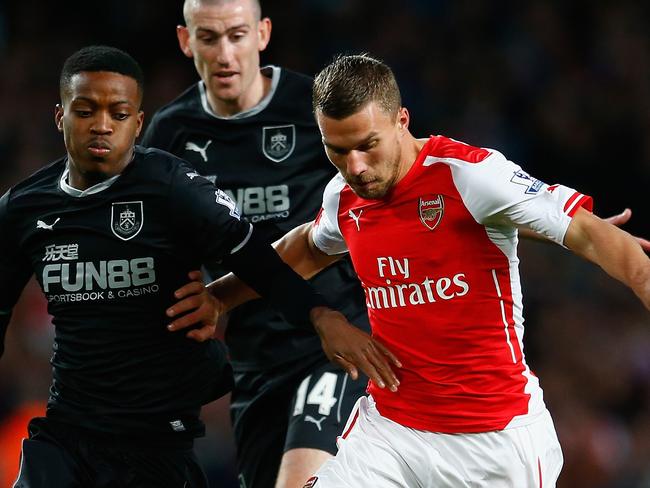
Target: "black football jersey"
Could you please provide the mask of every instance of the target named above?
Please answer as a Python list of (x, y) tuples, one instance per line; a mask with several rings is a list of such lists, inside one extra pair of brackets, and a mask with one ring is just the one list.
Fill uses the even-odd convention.
[(187, 273), (205, 263), (221, 260), (249, 239), (251, 225), (239, 219), (236, 207), (222, 192), (179, 159), (161, 150), (136, 148), (133, 160), (119, 176), (80, 197), (65, 191), (66, 158), (50, 164), (5, 194), (0, 201), (0, 320), (0, 330), (4, 336), (10, 312), (29, 277), (34, 273), (45, 295), (55, 328), (53, 378), (48, 405), (48, 416), (94, 430), (129, 436), (149, 433), (172, 439), (186, 439), (202, 434), (203, 426), (198, 417), (200, 406), (230, 390), (233, 376), (226, 360), (225, 346), (215, 340), (199, 343), (185, 337), (185, 331), (168, 332), (165, 310), (176, 301), (172, 293), (188, 281)]
[[(142, 139), (142, 145), (164, 149), (190, 162), (197, 172), (212, 180), (236, 202), (244, 218), (250, 222), (272, 242), (297, 226), (313, 219), (320, 208), (324, 188), (336, 171), (326, 157), (311, 106), (312, 78), (284, 69), (267, 65), (262, 72), (272, 80), (271, 92), (254, 108), (231, 117), (219, 117), (210, 109), (203, 82), (197, 83), (155, 114)], [(232, 312), (226, 332), (226, 339), (234, 368), (241, 370), (256, 370), (265, 369), (306, 356), (322, 353), (318, 336), (305, 327), (298, 330), (288, 323), (263, 300), (258, 300), (239, 307)], [(310, 280), (316, 289), (327, 298), (330, 304), (344, 313), (351, 322), (369, 331), (365, 300), (359, 283), (348, 259), (344, 259)]]

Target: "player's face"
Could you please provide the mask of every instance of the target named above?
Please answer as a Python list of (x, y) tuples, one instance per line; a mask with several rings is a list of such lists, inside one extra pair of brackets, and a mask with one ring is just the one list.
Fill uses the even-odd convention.
[(362, 109), (349, 117), (339, 120), (325, 116), (320, 111), (316, 114), (327, 156), (336, 167), (356, 194), (365, 199), (379, 199), (384, 197), (387, 193), (405, 173), (406, 165), (402, 157), (402, 148), (403, 138), (407, 131), (409, 116), (405, 108), (401, 108), (396, 115), (388, 114), (374, 102), (370, 102)]
[(193, 4), (189, 11), (187, 27), (180, 26), (176, 29), (182, 51), (189, 57), (193, 58), (196, 69), (207, 88), (210, 104), (219, 111), (230, 114), (250, 108), (258, 103), (264, 93), (263, 81), (260, 72), (260, 52), (265, 49), (270, 38), (271, 24), (268, 18), (258, 20), (258, 15), (251, 0), (234, 0), (212, 5)]
[(100, 71), (101, 72), (82, 72), (73, 76), (63, 97), (62, 104), (56, 106), (55, 121), (58, 128), (63, 133), (70, 164), (70, 177), (77, 182), (85, 182), (85, 187), (104, 180), (121, 172), (130, 161), (135, 141), (141, 130), (143, 122), (143, 112), (139, 110), (141, 99), (136, 79), (117, 73)]

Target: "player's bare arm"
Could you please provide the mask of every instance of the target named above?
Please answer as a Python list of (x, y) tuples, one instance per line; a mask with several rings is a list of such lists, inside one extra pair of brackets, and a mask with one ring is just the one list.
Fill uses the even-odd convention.
[[(206, 286), (214, 298), (213, 302), (206, 297), (200, 271), (194, 271), (189, 275), (192, 281), (175, 292), (175, 296), (179, 301), (167, 310), (167, 314), (170, 318), (192, 310), (194, 311), (173, 321), (169, 326), (170, 330), (179, 330), (209, 319), (211, 302), (217, 315), (225, 313), (242, 304), (259, 297), (258, 293), (248, 286), (231, 272)], [(273, 244), (280, 257), (303, 278), (308, 279), (340, 259), (342, 255), (331, 256), (324, 253), (315, 246), (311, 237), (312, 223), (308, 222), (295, 228)], [(211, 337), (214, 331), (214, 327), (205, 327), (193, 330), (188, 336), (198, 340), (205, 340)]]
[[(349, 373), (353, 379), (358, 378), (359, 368), (381, 388), (388, 386), (392, 391), (396, 391), (399, 383), (389, 364), (401, 367), (399, 360), (381, 344), (364, 332), (351, 325), (341, 313), (325, 307), (316, 307), (311, 312), (310, 319), (321, 339), (322, 347), (329, 360), (338, 364)], [(341, 256), (329, 256), (316, 248), (311, 238), (312, 223), (307, 223), (294, 229), (273, 245), (282, 259), (305, 279), (310, 277), (341, 258)], [(220, 303), (214, 306), (220, 308), (220, 312), (225, 312), (260, 295), (231, 273), (212, 283), (207, 287)], [(168, 310), (168, 315), (172, 317), (196, 308), (201, 299), (196, 296), (202, 286), (201, 282), (192, 282), (178, 290), (174, 295), (181, 300)], [(176, 320), (169, 325), (169, 330), (178, 330), (194, 324), (199, 316), (197, 311)], [(204, 340), (212, 336), (214, 329), (209, 327), (192, 330), (192, 337), (198, 340)]]
[(563, 243), (575, 253), (597, 264), (611, 276), (617, 279), (631, 288), (649, 310), (650, 308), (650, 261), (635, 238), (626, 232), (608, 223), (587, 211), (580, 209), (575, 215), (568, 229)]
[[(621, 227), (629, 221), (632, 215), (632, 210), (626, 207), (621, 213), (602, 219), (604, 221), (617, 227)], [(519, 228), (519, 236), (523, 238), (541, 241), (550, 242), (546, 237), (527, 228)], [(645, 252), (650, 251), (650, 241), (641, 237), (632, 236)]]

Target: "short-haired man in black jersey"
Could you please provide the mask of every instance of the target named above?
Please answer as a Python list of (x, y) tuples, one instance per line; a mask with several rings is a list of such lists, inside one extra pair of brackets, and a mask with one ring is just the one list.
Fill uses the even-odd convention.
[(163, 151), (133, 146), (143, 124), (141, 68), (129, 55), (112, 47), (92, 46), (76, 52), (65, 61), (60, 80), (61, 102), (55, 113), (56, 126), (63, 133), (67, 154), (10, 189), (0, 200), (0, 336), (3, 340), (12, 310), (27, 280), (34, 273), (48, 301), (55, 328), (53, 379), (46, 417), (31, 420), (28, 439), (24, 440), (17, 487), (127, 486), (140, 487), (204, 487), (207, 481), (192, 451), (193, 439), (204, 432), (199, 408), (230, 390), (232, 380), (223, 345), (216, 341), (199, 342), (167, 329), (165, 310), (173, 300), (173, 291), (185, 282), (188, 271), (206, 263), (220, 261), (274, 303), (291, 320), (303, 324), (311, 322), (321, 335), (328, 354), (349, 368), (351, 362), (394, 389), (396, 385), (382, 346), (351, 325), (284, 264), (275, 253), (239, 215), (233, 200), (179, 159)]
[[(141, 142), (145, 146), (164, 149), (190, 162), (198, 173), (211, 179), (235, 201), (245, 218), (270, 241), (277, 239), (290, 229), (314, 218), (320, 206), (322, 191), (336, 170), (326, 158), (311, 108), (311, 78), (276, 66), (260, 67), (260, 52), (266, 48), (271, 32), (271, 20), (261, 15), (259, 0), (185, 0), (183, 11), (186, 25), (177, 27), (179, 43), (184, 54), (192, 58), (201, 80), (155, 114)], [(326, 459), (336, 453), (336, 440), (357, 398), (365, 393), (366, 381), (350, 381), (345, 371), (331, 364), (322, 352), (318, 336), (312, 331), (292, 325), (270, 307), (267, 300), (258, 300), (237, 309), (230, 315), (225, 337), (235, 374), (231, 411), (236, 444), (240, 485), (248, 488), (301, 487), (309, 475)], [(369, 331), (364, 295), (347, 258), (312, 279), (312, 284), (353, 323)]]

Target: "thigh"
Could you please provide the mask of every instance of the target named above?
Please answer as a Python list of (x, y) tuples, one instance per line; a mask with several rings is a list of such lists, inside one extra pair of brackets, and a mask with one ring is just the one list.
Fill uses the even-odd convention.
[(418, 488), (423, 486), (403, 455), (402, 447), (409, 445), (414, 449), (419, 441), (410, 430), (381, 417), (371, 406), (372, 401), (362, 396), (354, 408), (340, 438), (338, 451), (335, 457), (327, 461), (307, 483), (305, 487), (326, 488), (357, 488), (361, 486), (371, 486), (377, 488), (398, 488), (409, 487)]
[(29, 437), (23, 441), (21, 452), (20, 469), (18, 477), (13, 487), (18, 488), (49, 488), (54, 486), (62, 488), (80, 488), (88, 485), (88, 480), (81, 475), (79, 465), (70, 447), (66, 445), (65, 436), (50, 427), (47, 418), (35, 418), (28, 424)]
[(299, 383), (293, 395), (289, 411), (288, 431), (284, 448), (285, 452), (297, 448), (317, 449), (335, 455), (337, 451), (336, 440), (341, 434), (346, 421), (358, 399), (365, 394), (368, 379), (363, 375), (356, 381), (352, 380), (347, 373), (329, 362), (316, 366), (306, 373)]
[(231, 399), (231, 414), (237, 451), (237, 469), (241, 488), (274, 488), (283, 452), (287, 429), (287, 414), (293, 390), (293, 384), (282, 381), (278, 376), (253, 372), (235, 374), (235, 386)]
[(426, 463), (429, 467), (425, 486), (432, 488), (455, 488), (461, 486), (480, 488), (550, 488), (554, 487), (562, 465), (562, 456), (550, 415), (545, 414), (530, 425), (498, 431), (481, 433), (452, 435), (431, 433), (424, 434), (429, 446)]

